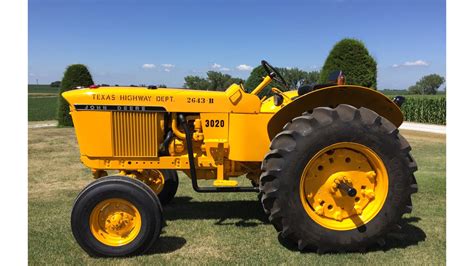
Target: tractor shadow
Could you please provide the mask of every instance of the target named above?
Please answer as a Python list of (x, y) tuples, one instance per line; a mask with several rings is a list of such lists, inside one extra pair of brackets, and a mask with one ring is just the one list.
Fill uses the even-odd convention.
[[(259, 201), (255, 200), (219, 201), (192, 201), (193, 197), (176, 197), (168, 205), (164, 206), (164, 212), (165, 222), (162, 234), (148, 251), (142, 255), (164, 254), (171, 253), (180, 249), (187, 243), (186, 239), (182, 237), (164, 236), (166, 228), (166, 221), (185, 220), (205, 220), (214, 219), (216, 225), (234, 225), (240, 227), (253, 227), (269, 223)], [(237, 222), (226, 221), (229, 219), (238, 219)]]
[(171, 253), (182, 248), (186, 243), (186, 239), (182, 237), (164, 236), (160, 236), (150, 249), (143, 254), (144, 255), (162, 254)]
[[(403, 249), (410, 246), (416, 246), (420, 242), (425, 241), (426, 235), (424, 231), (420, 228), (413, 224), (421, 220), (421, 218), (417, 217), (411, 217), (407, 218), (402, 218), (399, 224), (401, 227), (401, 229), (395, 232), (388, 233), (385, 238), (385, 243), (381, 245), (379, 244), (375, 244), (369, 247), (364, 251), (354, 251), (348, 253), (367, 253), (381, 251), (388, 251), (394, 249)], [(296, 245), (284, 239), (279, 236), (278, 239), (280, 243), (286, 248), (293, 251), (299, 251)], [(338, 253), (336, 252), (327, 252), (327, 254)], [(302, 252), (313, 252), (310, 250), (306, 250)]]
[[(191, 201), (192, 197), (175, 197), (171, 203), (164, 207), (164, 211), (165, 219), (169, 221), (180, 220), (206, 220), (213, 219), (218, 220), (214, 223), (217, 225), (234, 225), (240, 227), (253, 227), (266, 224), (270, 224), (263, 210), (260, 202), (256, 200), (215, 201)], [(235, 222), (226, 221), (229, 219), (239, 219), (239, 221)]]

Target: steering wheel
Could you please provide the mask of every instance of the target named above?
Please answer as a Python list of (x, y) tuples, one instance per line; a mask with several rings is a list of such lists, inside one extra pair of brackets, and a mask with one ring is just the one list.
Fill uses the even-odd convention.
[(284, 79), (282, 75), (272, 66), (266, 61), (262, 59), (261, 63), (263, 67), (267, 73), (272, 79), (273, 80), (281, 84), (286, 88), (288, 88), (288, 84), (287, 83)]

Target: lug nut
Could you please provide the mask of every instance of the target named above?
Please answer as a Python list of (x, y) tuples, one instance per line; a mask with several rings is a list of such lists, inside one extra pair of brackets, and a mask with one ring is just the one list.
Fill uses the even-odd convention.
[(365, 193), (366, 197), (370, 199), (374, 199), (375, 198), (375, 194), (373, 190), (369, 189), (365, 191)]
[(342, 216), (340, 211), (337, 211), (336, 213), (335, 211), (334, 218), (335, 219), (338, 221), (341, 221), (342, 220)]
[(362, 214), (362, 209), (359, 205), (355, 205), (354, 208), (355, 209), (357, 214), (360, 215)]
[(317, 206), (315, 209), (316, 213), (321, 216), (323, 215), (323, 207), (321, 206)]
[(366, 173), (366, 177), (371, 181), (373, 181), (376, 176), (376, 173), (374, 171), (370, 171)]

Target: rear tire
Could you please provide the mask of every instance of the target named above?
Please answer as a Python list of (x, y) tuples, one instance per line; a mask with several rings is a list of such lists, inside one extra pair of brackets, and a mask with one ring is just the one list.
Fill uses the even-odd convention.
[(122, 176), (107, 176), (99, 179), (91, 183), (79, 194), (74, 203), (71, 216), (71, 224), (73, 235), (80, 246), (91, 256), (106, 257), (114, 257), (131, 256), (143, 253), (154, 244), (161, 232), (163, 221), (161, 204), (153, 191), (145, 184), (137, 180)]
[[(335, 109), (323, 107), (317, 108), (294, 119), (285, 126), (283, 131), (272, 140), (269, 152), (262, 163), (262, 173), (260, 179), (261, 201), (265, 212), (269, 214), (269, 219), (279, 233), (281, 237), (297, 245), (300, 250), (309, 249), (320, 252), (333, 251), (360, 251), (375, 243), (384, 244), (384, 236), (393, 228), (396, 228), (402, 214), (412, 212), (411, 194), (417, 192), (417, 185), (413, 173), (418, 169), (409, 152), (411, 148), (407, 141), (398, 133), (398, 129), (389, 121), (370, 110), (362, 107), (358, 109), (348, 105), (339, 105)], [(359, 154), (350, 147), (365, 147), (374, 152), (386, 171), (386, 193), (382, 195), (375, 195), (375, 199), (385, 197), (380, 201), (380, 209), (374, 208), (372, 217), (363, 223), (359, 222), (367, 212), (371, 212), (370, 208), (363, 209), (362, 213), (352, 214), (345, 218), (326, 217), (326, 212), (330, 212), (333, 207), (318, 214), (316, 209), (305, 207), (306, 190), (300, 188), (306, 184), (303, 177), (308, 165), (319, 154), (332, 145), (346, 145), (350, 146), (346, 150), (350, 153)], [(317, 182), (323, 182), (334, 176), (322, 176), (319, 167), (312, 172), (321, 175), (314, 177)], [(380, 179), (383, 175), (377, 174), (376, 181), (370, 181), (381, 187), (384, 183)], [(333, 193), (340, 193), (337, 203), (346, 200), (342, 191)], [(339, 167), (338, 162), (330, 161), (333, 167)], [(320, 190), (315, 190), (315, 195), (322, 195)], [(353, 220), (353, 227), (346, 226)], [(335, 173), (349, 173), (343, 170)], [(372, 163), (367, 164), (374, 167)]]

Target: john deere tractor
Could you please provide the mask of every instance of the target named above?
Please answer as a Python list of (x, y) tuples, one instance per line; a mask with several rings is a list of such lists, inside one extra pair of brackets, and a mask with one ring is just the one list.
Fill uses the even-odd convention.
[[(417, 192), (417, 185), (413, 174), (418, 167), (410, 154), (410, 145), (399, 133), (398, 128), (404, 120), (400, 108), (403, 98), (390, 99), (376, 91), (365, 87), (344, 85), (344, 75), (340, 72), (330, 84), (309, 85), (283, 92), (276, 88), (272, 89), (273, 96), (263, 100), (257, 95), (273, 81), (287, 88), (287, 83), (279, 72), (266, 61), (261, 62), (267, 73), (260, 84), (249, 93), (241, 85), (233, 84), (223, 92), (149, 87), (92, 87), (69, 91), (61, 94), (69, 103), (83, 164), (91, 169), (96, 180), (83, 189), (76, 199), (72, 210), (71, 223), (73, 234), (80, 246), (92, 256), (132, 256), (146, 251), (159, 237), (164, 222), (162, 206), (172, 200), (178, 188), (178, 170), (190, 177), (194, 191), (207, 193), (228, 192), (258, 192), (263, 209), (281, 238), (302, 250), (325, 251), (358, 251), (376, 243), (383, 244), (386, 234), (397, 227), (402, 215), (412, 210), (411, 194)], [(235, 178), (244, 175), (251, 181), (242, 186)], [(199, 179), (213, 180), (212, 186), (201, 186)]]

